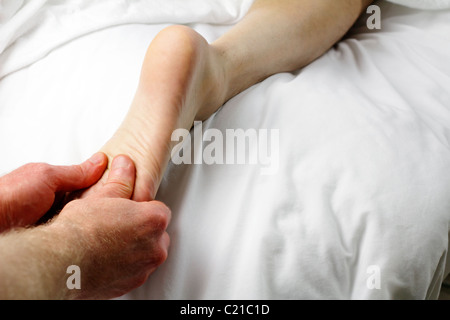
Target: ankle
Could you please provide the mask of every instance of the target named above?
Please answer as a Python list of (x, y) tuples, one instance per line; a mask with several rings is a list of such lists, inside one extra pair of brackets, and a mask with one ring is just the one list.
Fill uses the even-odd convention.
[(203, 97), (202, 101), (198, 104), (198, 108), (195, 113), (195, 121), (203, 121), (210, 117), (215, 112), (226, 102), (231, 98), (229, 91), (230, 91), (230, 80), (226, 58), (220, 51), (211, 44), (207, 44), (206, 50), (204, 71), (199, 89), (202, 91), (200, 96)]
[(211, 44), (212, 48), (220, 58), (224, 75), (224, 83), (223, 87), (226, 89), (224, 101), (225, 102), (247, 89), (253, 85), (262, 81), (271, 75), (275, 73), (274, 69), (270, 63), (267, 63), (268, 57), (261, 55), (252, 53), (251, 41), (246, 42), (242, 40), (240, 32), (235, 31), (224, 35)]

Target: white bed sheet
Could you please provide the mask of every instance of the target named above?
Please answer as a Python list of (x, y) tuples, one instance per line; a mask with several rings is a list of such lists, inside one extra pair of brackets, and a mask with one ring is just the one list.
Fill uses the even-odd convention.
[[(173, 218), (168, 230), (172, 240), (168, 261), (151, 276), (146, 284), (123, 297), (127, 299), (412, 299), (437, 298), (443, 276), (448, 273), (448, 243), (450, 212), (450, 11), (426, 12), (377, 1), (382, 10), (382, 30), (368, 31), (363, 16), (344, 40), (322, 57), (299, 72), (278, 74), (236, 96), (202, 125), (203, 129), (258, 129), (279, 130), (279, 164), (277, 174), (261, 175), (261, 165), (170, 165), (157, 196), (173, 210)], [(77, 163), (87, 158), (109, 138), (124, 117), (136, 87), (142, 59), (148, 44), (158, 31), (175, 21), (115, 24), (83, 35), (52, 49), (32, 63), (3, 77), (0, 82), (0, 171), (7, 172), (27, 162), (42, 161), (58, 164)], [(217, 38), (232, 25), (213, 24), (200, 18), (192, 26), (209, 40)], [(374, 273), (379, 274), (379, 289), (371, 286)], [(193, 14), (187, 8), (181, 15)]]

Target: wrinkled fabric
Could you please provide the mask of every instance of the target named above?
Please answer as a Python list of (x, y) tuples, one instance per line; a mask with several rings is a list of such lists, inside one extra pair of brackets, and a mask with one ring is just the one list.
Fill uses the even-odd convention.
[[(170, 162), (157, 197), (172, 209), (172, 220), (168, 229), (171, 245), (167, 261), (139, 288), (122, 297), (126, 299), (432, 299), (437, 297), (442, 279), (449, 272), (448, 243), (450, 215), (450, 33), (450, 10), (428, 11), (412, 9), (383, 1), (378, 3), (382, 13), (382, 29), (367, 29), (367, 15), (363, 15), (342, 41), (313, 63), (297, 72), (277, 74), (243, 92), (229, 101), (209, 119), (193, 128), (206, 134), (211, 128), (224, 134), (230, 129), (256, 130), (259, 138), (264, 132), (279, 132), (268, 140), (275, 170), (262, 174), (269, 163), (219, 164), (178, 164)], [(82, 36), (67, 39), (51, 50), (43, 50), (20, 69), (13, 68), (11, 52), (33, 48), (40, 33), (37, 29), (20, 39), (20, 47), (9, 47), (1, 57), (12, 73), (0, 80), (0, 149), (5, 156), (0, 158), (0, 170), (7, 172), (25, 163), (40, 161), (56, 164), (80, 163), (98, 150), (112, 135), (127, 112), (137, 86), (142, 59), (151, 40), (161, 29), (173, 22), (187, 21), (210, 42), (223, 34), (244, 11), (231, 7), (218, 16), (195, 22), (196, 13), (185, 7), (172, 22), (166, 10), (153, 10), (154, 23), (127, 23), (143, 13), (127, 9), (130, 20), (121, 20), (95, 32), (72, 32)], [(73, 28), (76, 15), (66, 19), (54, 17), (41, 23), (47, 27), (57, 20), (61, 28)], [(202, 154), (208, 144), (206, 140), (192, 145), (191, 151)], [(257, 143), (246, 148), (263, 148), (264, 144)], [(100, 22), (104, 15), (90, 17)]]
[(110, 27), (128, 24), (147, 24), (166, 23), (179, 24), (198, 23), (231, 24), (239, 20), (247, 11), (253, 0), (163, 0), (100, 0), (96, 1), (86, 0), (2, 0), (0, 4), (0, 78), (24, 67), (43, 57), (52, 50), (78, 37)]

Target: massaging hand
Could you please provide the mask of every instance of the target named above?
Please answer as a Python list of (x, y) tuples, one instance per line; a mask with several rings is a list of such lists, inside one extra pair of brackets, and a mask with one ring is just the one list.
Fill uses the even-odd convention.
[[(129, 157), (119, 155), (113, 159), (107, 180), (103, 186), (85, 198), (69, 202), (49, 223), (26, 229), (15, 228), (10, 232), (0, 233), (0, 282), (7, 281), (8, 285), (0, 287), (0, 299), (57, 299), (61, 298), (104, 299), (117, 297), (141, 285), (154, 270), (166, 259), (170, 236), (165, 231), (170, 219), (170, 211), (165, 205), (156, 201), (138, 203), (131, 200), (135, 181), (135, 165)], [(80, 166), (68, 167), (56, 167), (43, 164), (33, 164), (27, 165), (2, 178), (0, 182), (5, 189), (6, 195), (2, 199), (3, 205), (2, 210), (8, 209), (8, 225), (25, 225), (36, 220), (51, 206), (56, 194), (60, 191), (68, 191), (87, 186), (95, 182), (105, 169), (106, 156), (101, 154)], [(68, 276), (66, 271), (68, 266), (78, 266), (80, 271), (81, 285), (79, 289), (68, 288), (65, 280)], [(19, 215), (23, 220), (13, 214)]]
[(0, 178), (0, 188), (1, 192), (0, 203), (0, 232), (15, 227), (23, 227), (35, 224), (42, 216), (50, 210), (56, 200), (62, 197), (66, 192), (70, 192), (89, 187), (96, 182), (102, 176), (107, 164), (107, 160), (105, 155), (101, 153), (97, 153), (90, 159), (79, 165), (69, 166), (54, 166), (43, 163), (33, 163), (27, 164)]
[(128, 200), (132, 197), (135, 180), (135, 166), (129, 157), (119, 156), (113, 159), (107, 182), (94, 193), (82, 199), (69, 202), (50, 226), (59, 232), (69, 234), (67, 238), (82, 259), (69, 262), (79, 266), (83, 275), (81, 290), (72, 291), (69, 297), (86, 299), (107, 298), (112, 298), (122, 295), (144, 283), (152, 272), (162, 263), (166, 260), (169, 243), (169, 237), (166, 230), (171, 215), (170, 210), (159, 201), (139, 202)]

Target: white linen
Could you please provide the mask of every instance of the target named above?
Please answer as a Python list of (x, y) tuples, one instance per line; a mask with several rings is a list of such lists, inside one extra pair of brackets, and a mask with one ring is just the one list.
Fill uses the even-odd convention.
[(237, 22), (248, 9), (253, 0), (188, 0), (167, 0), (163, 1), (133, 0), (67, 0), (61, 1), (39, 0), (1, 0), (0, 5), (0, 61), (0, 79), (6, 75), (30, 64), (43, 57), (55, 48), (76, 38), (99, 30), (117, 25), (159, 23), (184, 24), (195, 22), (222, 24), (229, 24)]
[[(413, 299), (436, 298), (443, 278), (448, 271), (448, 242), (450, 215), (450, 85), (450, 11), (420, 11), (378, 1), (383, 13), (382, 30), (368, 30), (364, 14), (343, 41), (309, 66), (298, 72), (278, 74), (236, 96), (202, 125), (204, 131), (213, 128), (222, 131), (236, 128), (279, 130), (279, 165), (276, 174), (261, 176), (261, 165), (170, 165), (157, 196), (174, 211), (169, 231), (171, 246), (167, 262), (151, 276), (146, 284), (123, 297), (127, 299)], [(42, 161), (58, 164), (77, 163), (89, 157), (110, 137), (125, 115), (136, 88), (141, 62), (149, 42), (167, 23), (119, 24), (90, 33), (65, 43), (26, 67), (9, 74), (0, 81), (0, 148), (5, 156), (0, 158), (0, 170), (8, 171), (27, 162)], [(191, 26), (212, 41), (230, 27), (211, 24), (200, 19)], [(179, 14), (187, 19), (195, 14), (186, 5)], [(379, 272), (379, 287), (373, 287), (372, 276)]]

